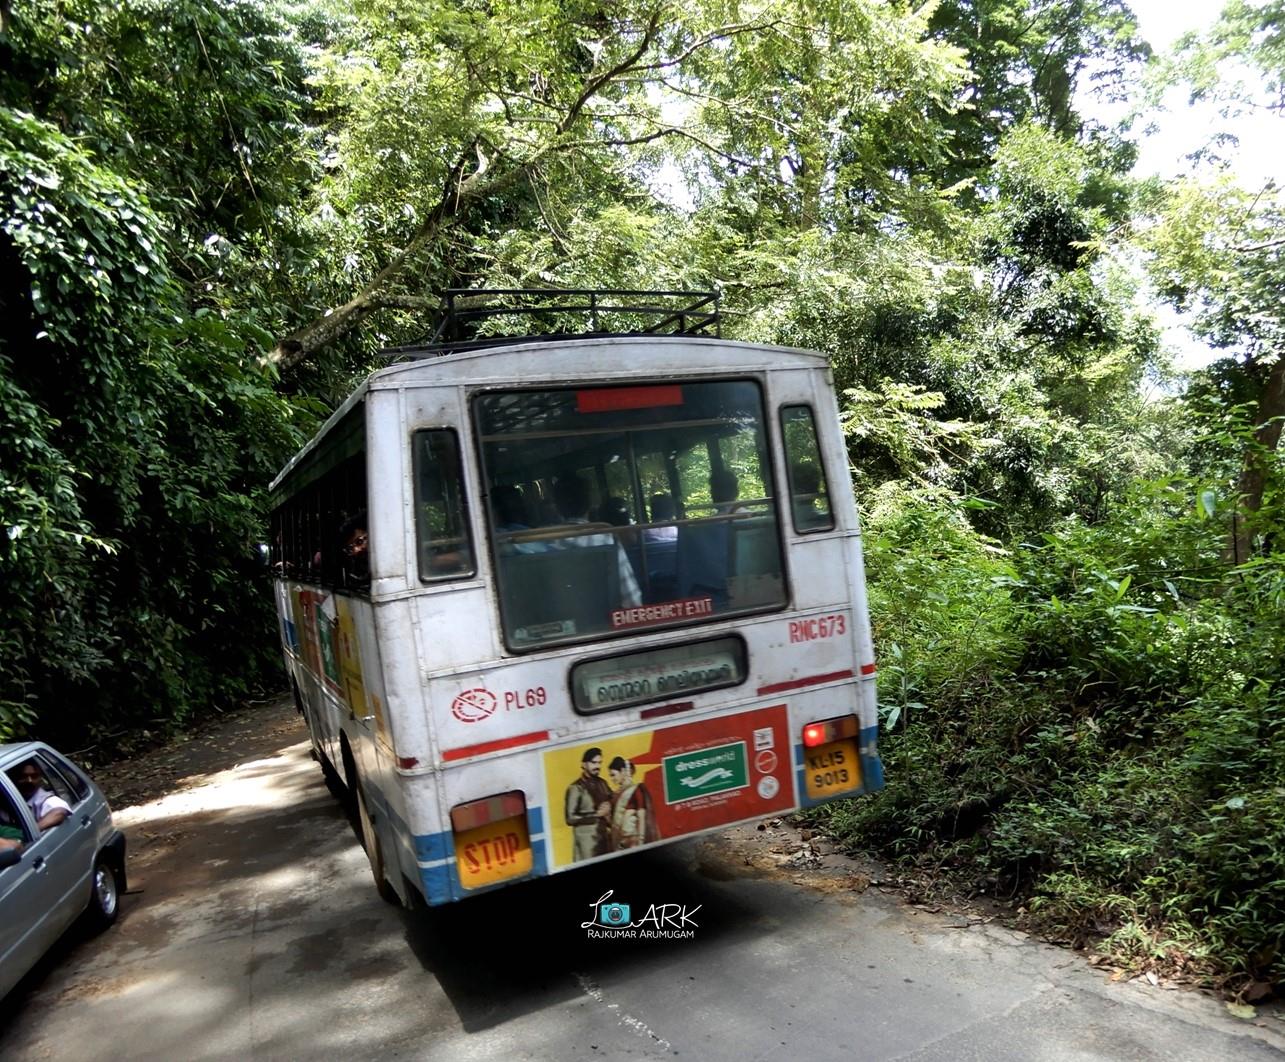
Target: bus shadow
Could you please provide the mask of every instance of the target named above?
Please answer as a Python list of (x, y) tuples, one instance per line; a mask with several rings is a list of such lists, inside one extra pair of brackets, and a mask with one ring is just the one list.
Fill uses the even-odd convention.
[[(745, 894), (703, 874), (699, 866), (702, 841), (694, 840), (565, 872), (442, 907), (406, 915), (406, 941), (422, 966), (438, 980), (466, 1032), (479, 1032), (585, 994), (603, 977), (618, 977), (623, 969), (643, 974), (655, 967), (670, 966), (680, 954), (684, 964), (700, 961), (708, 952), (734, 949), (737, 939), (760, 933), (766, 910), (746, 902)], [(609, 902), (629, 905), (631, 922), (646, 921), (635, 936), (618, 934), (594, 923), (596, 903), (610, 892)], [(686, 935), (647, 935), (655, 927)], [(657, 921), (645, 918), (651, 908)]]

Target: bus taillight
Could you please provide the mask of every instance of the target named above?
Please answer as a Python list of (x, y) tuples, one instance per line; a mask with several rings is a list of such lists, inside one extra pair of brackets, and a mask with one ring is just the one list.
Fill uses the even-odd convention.
[(525, 796), (522, 791), (511, 791), (458, 805), (452, 809), (450, 815), (453, 829), (456, 833), (519, 816), (525, 818), (526, 805)]
[(807, 748), (812, 748), (835, 741), (856, 736), (858, 730), (856, 717), (849, 715), (828, 720), (815, 722), (806, 725), (803, 730), (802, 743)]
[(809, 800), (820, 801), (858, 792), (862, 783), (862, 771), (857, 744), (858, 725), (856, 717), (850, 715), (807, 724), (803, 729), (805, 795)]

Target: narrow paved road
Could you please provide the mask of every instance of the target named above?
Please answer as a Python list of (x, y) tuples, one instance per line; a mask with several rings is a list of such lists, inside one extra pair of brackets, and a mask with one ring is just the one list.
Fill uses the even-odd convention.
[[(117, 813), (133, 845), (130, 888), (119, 925), (97, 940), (71, 937), (7, 1001), (0, 1022), (0, 1058), (16, 1060), (334, 1059), (551, 1060), (662, 1058), (738, 1060), (798, 1059), (1285, 1059), (1285, 1021), (1267, 1016), (1260, 1025), (1234, 1019), (1212, 998), (1135, 983), (1114, 985), (1075, 954), (1041, 945), (991, 924), (913, 909), (875, 889), (853, 892), (854, 869), (835, 858), (810, 868), (779, 867), (780, 829), (744, 829), (473, 899), (452, 908), (409, 914), (382, 903), (371, 887), (363, 855), (295, 726), (274, 706), (243, 738), (248, 758), (170, 795)], [(607, 888), (637, 908), (653, 904), (683, 904), (696, 926), (690, 940), (592, 940), (580, 926)]]

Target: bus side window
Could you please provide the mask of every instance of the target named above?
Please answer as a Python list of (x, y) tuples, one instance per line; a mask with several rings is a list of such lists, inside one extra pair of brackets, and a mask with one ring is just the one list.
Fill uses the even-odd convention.
[(472, 576), (476, 570), (460, 462), (458, 438), (454, 430), (434, 429), (415, 432), (414, 440), (415, 493), (419, 572), (420, 581), (434, 581)]
[(801, 534), (834, 529), (834, 518), (829, 499), (824, 467), (821, 461), (815, 424), (812, 409), (804, 404), (781, 407), (781, 420), (791, 499), (791, 508), (794, 530)]

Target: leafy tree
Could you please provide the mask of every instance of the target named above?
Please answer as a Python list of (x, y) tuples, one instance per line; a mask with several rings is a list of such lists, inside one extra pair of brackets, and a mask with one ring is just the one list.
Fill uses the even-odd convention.
[[(356, 250), (345, 258), (358, 292), (278, 341), (274, 357), (283, 368), (292, 367), (350, 331), (377, 309), (425, 308), (424, 287), (445, 286), (470, 267), (469, 252), (453, 242), (456, 231), (514, 220), (513, 207), (539, 210), (538, 191), (529, 182), (551, 173), (596, 176), (611, 172), (622, 147), (671, 132), (646, 98), (641, 75), (662, 60), (662, 45), (683, 33), (677, 9), (660, 3), (616, 5), (607, 14), (598, 4), (550, 1), (516, 4), (449, 3), (423, 0), (409, 5), (367, 4), (351, 18), (321, 60), (318, 76), (322, 109), (333, 116), (325, 164), (330, 175), (318, 190), (318, 209)], [(697, 49), (742, 28), (732, 26), (687, 45)]]
[(723, 47), (698, 53), (663, 80), (664, 88), (689, 101), (693, 110), (690, 171), (696, 183), (731, 192), (718, 197), (723, 209), (754, 210), (763, 221), (804, 231), (812, 228), (872, 231), (889, 215), (930, 220), (938, 200), (932, 175), (944, 160), (938, 123), (925, 117), (928, 112), (950, 112), (963, 80), (963, 56), (958, 48), (928, 37), (928, 11), (866, 2), (837, 3), (809, 0), (765, 7), (764, 24), (757, 32), (738, 35)]
[[(1, 644), (0, 734), (36, 724), (44, 736), (77, 743), (170, 724), (213, 700), (242, 695), (260, 681), (273, 658), (261, 634), (271, 615), (254, 573), (249, 546), (262, 535), (256, 498), (263, 483), (300, 438), (296, 425), (311, 417), (276, 395), (274, 376), (253, 353), (268, 335), (253, 308), (229, 309), (218, 264), (226, 255), (254, 255), (256, 243), (239, 229), (261, 204), (270, 204), (282, 189), (253, 194), (230, 186), (253, 165), (222, 137), (229, 126), (217, 112), (204, 127), (190, 101), (167, 92), (187, 74), (218, 79), (209, 65), (175, 71), (165, 61), (202, 36), (207, 51), (226, 60), (216, 69), (231, 80), (260, 71), (262, 92), (245, 87), (238, 136), (283, 134), (282, 103), (268, 91), (279, 71), (260, 67), (262, 38), (248, 31), (259, 14), (248, 5), (198, 11), (193, 7), (81, 5), (71, 12), (52, 4), (34, 5), (6, 26), (4, 45), (20, 60), (0, 77), (6, 105), (0, 109), (0, 381), (7, 399), (0, 416), (3, 606), (11, 620)], [(81, 55), (98, 79), (82, 79)]]
[[(1182, 180), (1165, 191), (1156, 210), (1158, 221), (1147, 242), (1154, 253), (1153, 274), (1161, 294), (1179, 307), (1195, 311), (1195, 329), (1214, 347), (1226, 350), (1239, 362), (1236, 374), (1249, 391), (1241, 397), (1248, 416), (1241, 467), (1233, 488), (1234, 516), (1227, 556), (1240, 563), (1254, 556), (1256, 535), (1267, 530), (1274, 517), (1264, 513), (1264, 502), (1279, 481), (1278, 446), (1285, 418), (1285, 321), (1279, 292), (1285, 287), (1285, 238), (1281, 237), (1285, 200), (1273, 181), (1256, 191), (1242, 189), (1224, 172), (1204, 181)], [(1193, 98), (1221, 101), (1226, 111), (1257, 107), (1285, 118), (1285, 37), (1281, 28), (1285, 7), (1277, 0), (1256, 5), (1232, 0), (1206, 37), (1190, 35), (1180, 41), (1160, 77), (1160, 84), (1187, 83)], [(1258, 80), (1247, 84), (1242, 77), (1246, 67), (1258, 74)]]
[(1122, 99), (1151, 50), (1140, 38), (1134, 16), (1122, 0), (941, 0), (930, 17), (933, 34), (966, 51), (969, 75), (954, 108), (940, 117), (949, 134), (947, 182), (974, 180), (984, 183), (992, 161), (1007, 130), (1029, 122), (1065, 138), (1080, 138), (1095, 142), (1105, 164), (1131, 165), (1132, 151), (1114, 132), (1084, 118), (1075, 108), (1076, 93), (1087, 87), (1109, 99)]

